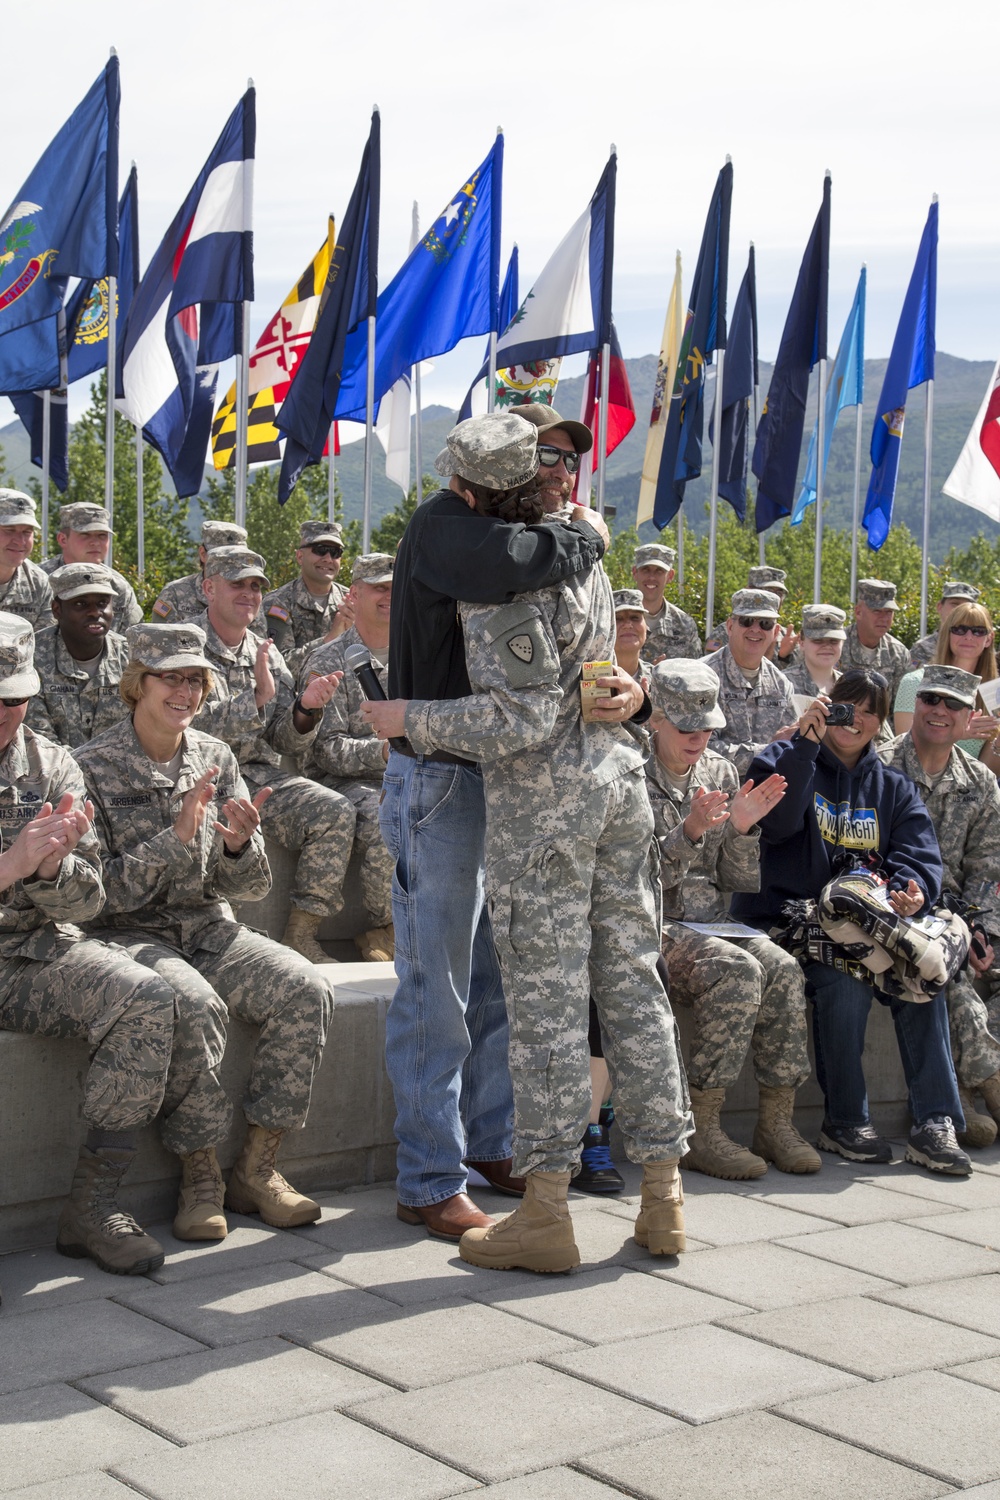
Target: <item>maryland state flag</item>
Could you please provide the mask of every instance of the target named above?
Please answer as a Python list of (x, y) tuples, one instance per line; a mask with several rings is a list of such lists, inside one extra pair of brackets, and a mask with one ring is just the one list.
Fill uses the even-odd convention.
[[(276, 426), (276, 417), (312, 336), (321, 306), (335, 240), (334, 220), (330, 216), (327, 239), (292, 289), (254, 347), (249, 360), (248, 463), (274, 462), (281, 458), (280, 443), (283, 435)], [(232, 385), (218, 410), (212, 426), (212, 452), (215, 469), (233, 468), (235, 461), (236, 425), (236, 385)]]

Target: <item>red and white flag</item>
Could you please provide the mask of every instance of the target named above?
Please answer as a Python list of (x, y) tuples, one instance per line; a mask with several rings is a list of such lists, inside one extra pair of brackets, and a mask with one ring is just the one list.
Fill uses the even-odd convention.
[[(626, 369), (615, 329), (612, 322), (610, 348), (607, 433), (605, 456), (609, 456), (627, 435), (634, 425), (636, 418), (634, 404)], [(595, 464), (597, 435), (599, 430), (600, 408), (600, 351), (593, 351), (590, 357), (581, 410), (580, 420), (592, 430), (595, 442), (594, 448), (582, 457), (576, 489), (576, 504), (586, 504), (589, 496)]]
[(1000, 360), (994, 367), (989, 385), (968, 437), (957, 461), (943, 487), (944, 494), (985, 514), (1000, 523)]

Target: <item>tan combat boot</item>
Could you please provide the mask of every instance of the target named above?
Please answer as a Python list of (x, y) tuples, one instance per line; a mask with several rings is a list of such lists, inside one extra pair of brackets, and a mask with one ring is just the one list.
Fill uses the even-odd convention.
[[(974, 1097), (959, 1083), (959, 1095), (965, 1120), (965, 1130), (958, 1133), (958, 1139), (962, 1145), (981, 1148), (993, 1145), (997, 1137), (997, 1125), (994, 1118), (977, 1112)], [(998, 1084), (998, 1095), (997, 1102), (1000, 1107), (1000, 1077), (993, 1075)], [(980, 1089), (991, 1083), (991, 1079), (987, 1079)]]
[(85, 1146), (80, 1151), (69, 1199), (63, 1208), (58, 1223), (56, 1247), (61, 1254), (76, 1258), (90, 1257), (102, 1270), (119, 1275), (142, 1275), (161, 1266), (165, 1258), (163, 1249), (157, 1241), (145, 1233), (132, 1217), (121, 1209), (117, 1202), (117, 1193), (136, 1151), (103, 1147), (93, 1152)]
[(250, 1124), (241, 1154), (233, 1169), (225, 1196), (225, 1204), (231, 1211), (246, 1214), (259, 1213), (264, 1222), (275, 1228), (289, 1228), (317, 1221), (322, 1211), (317, 1203), (293, 1189), (276, 1169), (276, 1158), (283, 1133)]
[(355, 943), (365, 961), (374, 962), (392, 962), (394, 957), (394, 928), (390, 925), (369, 930), (355, 937)]
[(178, 1239), (186, 1241), (219, 1241), (227, 1237), (228, 1227), (224, 1212), (225, 1187), (214, 1148), (203, 1148), (181, 1158), (182, 1174), (177, 1213), (173, 1225), (173, 1234)]
[(690, 1093), (696, 1133), (688, 1140), (689, 1152), (682, 1159), (685, 1168), (727, 1180), (745, 1180), (758, 1178), (767, 1172), (767, 1162), (732, 1140), (722, 1130), (719, 1118), (725, 1093), (722, 1088), (699, 1090), (691, 1086)]
[(291, 907), (282, 939), (282, 944), (293, 949), (314, 963), (324, 964), (332, 961), (330, 957), (322, 948), (316, 938), (316, 933), (322, 918), (315, 914)]
[(975, 1086), (982, 1096), (991, 1117), (1000, 1127), (1000, 1071), (994, 1073)]
[(634, 1237), (638, 1244), (649, 1249), (652, 1255), (677, 1255), (684, 1252), (686, 1245), (684, 1228), (683, 1199), (678, 1159), (669, 1159), (662, 1162), (644, 1164), (641, 1192), (641, 1208), (635, 1224)]
[(527, 1174), (524, 1197), (515, 1211), (486, 1228), (471, 1228), (463, 1234), (459, 1243), (460, 1257), (468, 1263), (491, 1269), (521, 1268), (539, 1272), (566, 1272), (581, 1263), (568, 1208), (568, 1192), (571, 1175), (569, 1171), (556, 1173), (534, 1172)]
[(821, 1169), (821, 1159), (817, 1151), (804, 1140), (793, 1124), (795, 1089), (791, 1087), (769, 1088), (759, 1085), (759, 1114), (753, 1137), (753, 1152), (766, 1162), (773, 1162), (780, 1171), (797, 1174), (813, 1173)]

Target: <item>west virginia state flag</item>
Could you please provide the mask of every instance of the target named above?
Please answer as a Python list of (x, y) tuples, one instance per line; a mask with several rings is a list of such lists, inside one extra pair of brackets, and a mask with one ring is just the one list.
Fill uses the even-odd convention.
[[(256, 344), (249, 360), (248, 463), (276, 462), (281, 456), (281, 435), (275, 420), (313, 333), (326, 282), (335, 241), (334, 218), (329, 218), (328, 236), (300, 278), (296, 281)], [(212, 455), (216, 470), (234, 467), (236, 435), (236, 386), (234, 382), (217, 412), (212, 427)]]

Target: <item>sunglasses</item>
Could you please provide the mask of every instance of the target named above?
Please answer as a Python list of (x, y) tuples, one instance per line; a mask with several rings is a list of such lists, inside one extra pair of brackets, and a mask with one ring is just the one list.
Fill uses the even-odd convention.
[(29, 702), (29, 697), (10, 698), (4, 698), (0, 699), (0, 704), (7, 709), (13, 709), (24, 705)]
[(310, 551), (317, 557), (329, 557), (337, 559), (343, 557), (343, 548), (337, 545), (323, 544), (315, 544), (310, 546)]
[(946, 696), (935, 692), (921, 692), (917, 696), (930, 707), (944, 706), (947, 711), (958, 712), (967, 709), (968, 705)]
[(950, 633), (962, 636), (970, 635), (977, 638), (983, 638), (989, 635), (990, 631), (987, 627), (967, 625), (950, 626)]
[(775, 627), (779, 621), (771, 617), (737, 616), (737, 622), (742, 629), (750, 629), (756, 626), (763, 630), (769, 630)]
[(540, 467), (553, 468), (562, 462), (568, 474), (575, 474), (579, 468), (582, 457), (579, 453), (548, 445), (538, 445), (536, 450)]

